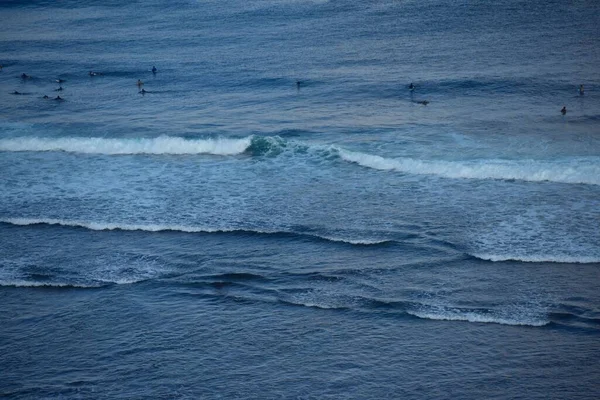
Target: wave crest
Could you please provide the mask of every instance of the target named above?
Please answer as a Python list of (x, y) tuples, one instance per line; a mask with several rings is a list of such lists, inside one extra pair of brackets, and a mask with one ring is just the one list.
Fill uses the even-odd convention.
[(553, 162), (547, 161), (523, 160), (484, 160), (462, 161), (441, 161), (419, 160), (408, 158), (402, 158), (394, 159), (358, 152), (349, 151), (337, 148), (338, 153), (343, 160), (373, 169), (425, 175), (435, 175), (447, 178), (517, 180), (538, 182), (547, 181), (563, 183), (600, 185), (600, 162), (594, 157), (579, 158), (575, 160), (565, 160)]
[(465, 310), (451, 307), (433, 306), (423, 306), (418, 309), (409, 310), (405, 311), (409, 314), (422, 319), (445, 321), (462, 321), (476, 323), (493, 323), (505, 325), (541, 327), (550, 323), (546, 316), (535, 314), (529, 311), (497, 312), (487, 312), (480, 310)]
[(250, 147), (253, 137), (251, 136), (239, 139), (218, 138), (214, 139), (188, 139), (166, 136), (153, 138), (119, 139), (115, 138), (40, 138), (34, 137), (28, 138), (24, 137), (0, 140), (0, 151), (25, 152), (62, 151), (66, 152), (90, 154), (124, 155), (129, 154), (172, 154), (176, 155), (197, 154), (232, 155), (242, 154)]
[(110, 231), (114, 230), (129, 231), (162, 232), (174, 231), (174, 232), (197, 233), (242, 233), (264, 235), (295, 235), (300, 236), (337, 243), (341, 243), (358, 246), (370, 246), (387, 245), (395, 242), (389, 239), (370, 239), (333, 237), (312, 233), (298, 232), (282, 230), (267, 230), (252, 229), (241, 227), (211, 227), (191, 226), (175, 224), (134, 224), (68, 220), (45, 218), (5, 218), (0, 220), (0, 223), (4, 223), (21, 226), (36, 225), (56, 225), (68, 227), (83, 228), (96, 231)]

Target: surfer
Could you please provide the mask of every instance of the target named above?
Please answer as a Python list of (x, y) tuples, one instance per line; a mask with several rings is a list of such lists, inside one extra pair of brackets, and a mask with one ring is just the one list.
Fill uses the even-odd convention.
[(414, 84), (411, 82), (409, 86), (408, 85), (409, 90), (413, 91), (415, 88)]
[(148, 92), (144, 90), (146, 89), (143, 89), (138, 92), (143, 95)]
[(17, 95), (19, 95), (23, 94), (19, 92), (15, 90), (15, 91), (10, 94)]
[(59, 96), (58, 95), (55, 99), (54, 97), (54, 100), (59, 101), (63, 101), (64, 99)]
[(102, 75), (102, 73), (91, 71), (89, 71), (89, 76), (97, 76)]
[(418, 105), (419, 104), (425, 105), (425, 106), (429, 104), (429, 101), (424, 100), (422, 101), (417, 101)]
[(19, 76), (23, 79), (27, 79), (31, 78), (30, 76), (24, 73), (21, 74), (23, 75)]
[(582, 97), (584, 94), (584, 86), (582, 83), (579, 87), (579, 93)]
[(55, 89), (55, 91), (60, 91), (64, 90), (61, 85), (59, 88)]
[(296, 82), (296, 86), (299, 91), (300, 87), (300, 86), (302, 82), (298, 80)]
[(62, 83), (66, 81), (63, 79), (59, 79), (61, 78), (55, 80), (56, 83)]
[(138, 78), (137, 84), (138, 88), (141, 88), (142, 87), (144, 83), (139, 79)]
[(45, 95), (44, 94), (43, 99), (49, 99), (49, 96)]
[(154, 75), (157, 71), (157, 69), (154, 65), (152, 68), (152, 72)]
[(563, 108), (561, 110), (562, 115), (565, 115), (567, 111), (566, 106), (563, 106)]

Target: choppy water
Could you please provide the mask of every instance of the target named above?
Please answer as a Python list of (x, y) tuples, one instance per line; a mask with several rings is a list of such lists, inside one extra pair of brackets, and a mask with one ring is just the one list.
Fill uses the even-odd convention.
[(4, 1), (0, 6), (0, 273), (0, 394), (8, 398), (209, 398), (595, 399), (599, 397), (600, 267), (600, 4), (592, 1), (565, 2), (377, 1), (261, 1), (95, 2)]

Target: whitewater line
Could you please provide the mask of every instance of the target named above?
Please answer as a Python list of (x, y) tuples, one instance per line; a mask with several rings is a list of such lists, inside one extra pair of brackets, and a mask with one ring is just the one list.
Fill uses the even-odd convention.
[(25, 137), (6, 139), (0, 139), (0, 151), (25, 152), (61, 151), (75, 153), (116, 155), (135, 154), (172, 154), (176, 155), (197, 154), (231, 155), (242, 154), (250, 147), (253, 137), (251, 136), (239, 139), (218, 138), (214, 139), (186, 139), (178, 137), (160, 136), (155, 138), (138, 138), (134, 139), (100, 138), (96, 137), (88, 138), (81, 137), (67, 138), (51, 138)]
[(600, 158), (594, 157), (581, 158), (576, 160), (564, 160), (555, 162), (530, 160), (493, 160), (455, 161), (442, 161), (420, 160), (408, 158), (387, 158), (375, 155), (335, 148), (342, 159), (368, 168), (385, 171), (394, 171), (414, 174), (439, 176), (447, 178), (513, 180), (540, 182), (548, 181), (560, 183), (600, 185)]
[(244, 233), (268, 235), (274, 235), (278, 234), (293, 235), (316, 238), (325, 241), (367, 246), (372, 245), (378, 245), (393, 242), (392, 240), (384, 239), (352, 239), (333, 237), (308, 233), (297, 232), (282, 230), (260, 230), (248, 228), (222, 228), (200, 227), (181, 225), (141, 224), (130, 224), (95, 222), (88, 222), (73, 220), (66, 220), (46, 218), (35, 219), (33, 218), (7, 218), (0, 219), (0, 223), (5, 223), (19, 226), (40, 225), (57, 225), (61, 226), (83, 228), (96, 231), (110, 231), (114, 230), (129, 231), (160, 232), (166, 232), (171, 231), (189, 233)]
[(561, 255), (504, 255), (482, 254), (474, 254), (466, 253), (478, 259), (486, 261), (497, 262), (503, 262), (512, 261), (530, 263), (570, 263), (587, 264), (600, 263), (600, 257), (596, 256), (583, 256)]
[(521, 326), (541, 327), (550, 323), (550, 321), (541, 318), (529, 319), (520, 319), (517, 317), (514, 318), (489, 315), (484, 315), (473, 312), (459, 312), (452, 310), (444, 312), (440, 311), (409, 310), (407, 313), (416, 317), (423, 319), (442, 321), (459, 321), (475, 323), (491, 323), (504, 325)]

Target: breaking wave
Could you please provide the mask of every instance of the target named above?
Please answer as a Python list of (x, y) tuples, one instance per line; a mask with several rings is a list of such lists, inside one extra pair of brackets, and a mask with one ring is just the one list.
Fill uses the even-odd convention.
[(115, 138), (52, 138), (24, 137), (5, 139), (0, 139), (0, 151), (19, 152), (32, 152), (59, 151), (75, 153), (116, 155), (139, 154), (160, 154), (183, 155), (208, 154), (228, 156), (246, 153), (257, 156), (276, 156), (287, 149), (303, 154), (308, 152), (325, 159), (340, 158), (345, 161), (372, 169), (422, 175), (432, 175), (454, 179), (482, 179), (515, 180), (538, 182), (548, 181), (562, 183), (600, 185), (600, 157), (582, 157), (552, 161), (536, 160), (511, 160), (489, 159), (454, 161), (432, 160), (423, 160), (411, 158), (389, 158), (360, 152), (350, 151), (334, 145), (312, 145), (296, 141), (285, 140), (279, 136), (251, 136), (234, 139), (228, 138), (188, 139), (179, 137), (163, 136), (152, 138), (119, 139)]
[(538, 262), (565, 263), (577, 263), (581, 264), (600, 263), (600, 257), (596, 256), (563, 255), (552, 255), (548, 254), (542, 255), (505, 255), (483, 254), (470, 254), (471, 256), (485, 261), (500, 262), (508, 261), (527, 262), (535, 263)]
[(34, 137), (28, 138), (24, 137), (0, 140), (0, 151), (25, 152), (62, 151), (66, 152), (92, 154), (122, 155), (131, 154), (172, 154), (176, 155), (197, 154), (232, 155), (242, 154), (250, 147), (253, 137), (251, 136), (239, 139), (218, 138), (214, 139), (188, 139), (166, 136), (153, 138), (119, 139), (113, 138), (41, 138)]
[(516, 314), (512, 315), (504, 315), (501, 313), (489, 313), (456, 309), (445, 307), (433, 307), (417, 310), (409, 310), (407, 313), (422, 319), (446, 321), (462, 321), (476, 323), (493, 323), (505, 325), (524, 326), (540, 327), (551, 323), (548, 319), (540, 315), (520, 315)]
[(438, 161), (403, 158), (394, 159), (358, 152), (349, 151), (338, 148), (339, 155), (343, 160), (373, 169), (427, 175), (435, 175), (448, 178), (516, 180), (539, 182), (546, 181), (563, 183), (600, 185), (600, 160), (596, 157), (582, 157), (575, 160), (565, 160), (552, 162), (546, 161), (524, 160), (484, 160), (462, 161)]

